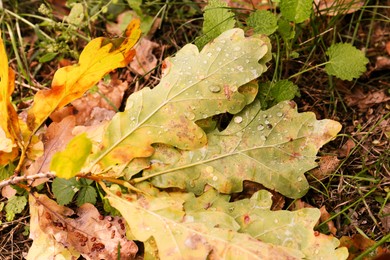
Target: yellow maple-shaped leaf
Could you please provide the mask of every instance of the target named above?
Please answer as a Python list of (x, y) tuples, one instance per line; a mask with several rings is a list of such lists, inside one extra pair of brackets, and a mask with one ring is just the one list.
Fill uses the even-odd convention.
[(85, 47), (80, 56), (78, 65), (64, 67), (58, 70), (55, 74), (52, 82), (52, 86), (50, 90), (42, 90), (37, 93), (34, 98), (34, 103), (28, 113), (28, 118), (27, 123), (29, 128), (34, 133), (55, 109), (60, 108), (80, 97), (89, 89), (93, 86), (106, 74), (117, 68), (126, 66), (131, 61), (135, 54), (133, 47), (139, 39), (141, 32), (139, 27), (140, 23), (139, 20), (133, 20), (128, 26), (125, 34), (126, 36), (125, 40), (121, 43), (119, 47), (115, 48), (114, 43), (102, 37), (94, 39)]
[(19, 150), (17, 146), (17, 140), (20, 140), (20, 132), (18, 118), (17, 114), (11, 102), (11, 96), (14, 90), (14, 82), (15, 74), (13, 70), (8, 67), (8, 61), (6, 52), (4, 46), (3, 41), (0, 37), (0, 165), (7, 164), (15, 159), (18, 155)]

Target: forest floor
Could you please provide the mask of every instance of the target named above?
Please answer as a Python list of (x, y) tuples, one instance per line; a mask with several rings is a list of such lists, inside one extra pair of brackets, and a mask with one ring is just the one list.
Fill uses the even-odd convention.
[[(318, 119), (332, 119), (342, 123), (342, 129), (337, 138), (323, 147), (319, 154), (319, 167), (307, 173), (311, 188), (306, 196), (298, 201), (293, 201), (283, 198), (282, 208), (287, 208), (294, 204), (296, 208), (309, 206), (320, 208), (323, 213), (323, 223), (316, 227), (326, 233), (332, 233), (338, 238), (346, 237), (344, 243), (354, 245), (357, 255), (373, 245), (379, 253), (389, 250), (389, 241), (382, 241), (390, 232), (390, 44), (389, 1), (370, 1), (362, 8), (354, 10), (349, 13), (331, 16), (324, 15), (315, 17), (312, 21), (308, 21), (297, 37), (295, 49), (301, 55), (297, 58), (283, 60), (283, 78), (288, 78), (305, 68), (314, 66), (323, 54), (323, 44), (328, 45), (335, 41), (353, 41), (354, 46), (363, 51), (369, 60), (366, 72), (358, 79), (351, 81), (344, 81), (327, 75), (323, 69), (315, 69), (291, 79), (299, 88), (300, 96), (294, 99), (300, 112), (314, 112)], [(69, 36), (68, 43), (65, 39), (56, 46), (56, 57), (46, 56), (47, 62), (42, 57), (48, 46), (37, 38), (36, 31), (25, 20), (33, 24), (45, 22), (34, 16), (44, 16), (38, 10), (42, 1), (11, 1), (7, 3), (0, 0), (4, 8), (13, 12), (16, 16), (2, 14), (1, 29), (5, 38), (11, 67), (18, 71), (15, 94), (12, 99), (17, 101), (16, 107), (21, 111), (30, 105), (32, 97), (37, 90), (48, 87), (55, 71), (60, 67), (74, 63), (78, 53), (83, 49), (88, 39), (100, 36), (112, 36), (116, 34), (129, 8), (121, 1), (122, 8), (109, 7), (108, 12), (103, 12), (105, 3), (96, 4), (95, 9), (102, 11), (94, 21), (90, 21), (82, 30), (77, 31), (80, 37)], [(115, 72), (116, 78), (129, 82), (126, 96), (146, 86), (151, 87), (157, 84), (161, 76), (161, 63), (165, 57), (173, 55), (185, 44), (193, 42), (195, 38), (201, 34), (202, 18), (202, 6), (192, 1), (166, 4), (155, 1), (144, 9), (150, 15), (158, 18), (139, 52), (138, 63), (142, 67), (132, 66)], [(12, 221), (6, 222), (4, 213), (0, 212), (1, 223), (0, 232), (0, 259), (22, 259), (32, 241), (28, 237), (29, 212), (27, 208)], [(49, 18), (59, 23), (69, 14), (69, 9), (65, 0), (50, 0), (48, 9), (55, 14)], [(50, 37), (56, 38), (73, 32), (64, 32), (62, 27), (50, 28), (41, 26)], [(267, 72), (261, 77), (265, 80), (271, 79), (275, 70), (274, 62), (271, 61)], [(88, 5), (88, 11), (92, 12), (93, 1), (83, 1)], [(247, 182), (246, 189), (256, 189), (256, 185)], [(246, 15), (241, 9), (237, 9), (237, 17)], [(320, 41), (312, 35), (321, 35)], [(1, 201), (7, 201), (2, 196)]]

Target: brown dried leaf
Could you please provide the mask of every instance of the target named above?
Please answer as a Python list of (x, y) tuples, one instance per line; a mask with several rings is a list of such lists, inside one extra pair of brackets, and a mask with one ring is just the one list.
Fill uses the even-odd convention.
[(382, 213), (380, 217), (382, 224), (382, 228), (383, 228), (385, 232), (390, 232), (390, 203), (389, 203), (387, 204), (386, 204), (382, 211)]
[(367, 94), (363, 92), (362, 88), (355, 88), (352, 93), (350, 93), (346, 94), (345, 98), (344, 98), (347, 105), (348, 106), (358, 106), (358, 107), (360, 111), (364, 111), (369, 108), (375, 105), (376, 104), (382, 103), (390, 100), (390, 97), (386, 95), (385, 90), (371, 91), (370, 90)]
[(312, 175), (318, 180), (323, 180), (336, 171), (340, 163), (340, 160), (336, 157), (338, 156), (333, 156), (329, 155), (331, 156), (324, 156), (320, 157), (319, 165), (320, 166), (310, 171), (311, 175)]
[[(132, 241), (126, 239), (124, 221), (121, 217), (101, 216), (96, 208), (91, 204), (87, 203), (78, 208), (77, 212), (78, 218), (69, 218), (74, 212), (69, 208), (56, 204), (56, 202), (50, 199), (45, 195), (36, 194), (30, 197), (30, 207), (37, 209), (38, 213), (34, 220), (39, 223), (32, 222), (31, 225), (39, 225), (39, 231), (34, 226), (31, 236), (33, 239), (39, 236), (40, 231), (48, 235), (48, 238), (70, 250), (75, 250), (81, 254), (85, 259), (119, 259), (134, 259), (138, 249), (137, 245)], [(120, 246), (120, 256), (117, 256), (118, 251), (118, 246)]]
[(146, 79), (150, 77), (150, 74), (145, 74), (147, 73), (156, 67), (158, 61), (154, 54), (153, 55), (153, 50), (159, 46), (158, 44), (149, 40), (145, 38), (141, 38), (138, 44), (135, 49), (136, 50), (136, 54), (135, 58), (131, 61), (130, 66), (131, 69), (135, 72), (140, 75), (145, 75)]
[[(320, 221), (323, 222), (328, 220), (331, 216), (327, 210), (326, 210), (325, 206), (322, 206), (320, 209), (321, 216), (320, 217)], [(334, 221), (329, 221), (325, 224), (327, 224), (329, 230), (332, 235), (336, 235), (337, 231), (337, 230), (333, 222)]]
[[(43, 138), (44, 148), (44, 154), (39, 158), (30, 166), (26, 172), (27, 175), (32, 175), (41, 172), (48, 172), (50, 165), (52, 157), (55, 153), (64, 149), (68, 143), (74, 136), (72, 133), (72, 131), (75, 126), (75, 116), (68, 116), (58, 123), (54, 122), (50, 124)], [(47, 181), (47, 179), (38, 179), (33, 182), (31, 186), (36, 186), (42, 183)]]
[(314, 10), (317, 10), (319, 14), (321, 14), (331, 16), (335, 16), (339, 14), (345, 14), (352, 13), (359, 10), (364, 5), (364, 1), (360, 0), (314, 0)]
[[(375, 244), (376, 242), (359, 234), (356, 234), (351, 237), (343, 236), (340, 240), (341, 245), (339, 246), (344, 246), (348, 248), (349, 254), (348, 260), (352, 260), (354, 259), (363, 252), (367, 249)], [(372, 259), (376, 256), (378, 256), (387, 251), (387, 250), (381, 247), (379, 247), (370, 254), (372, 258), (368, 259)]]

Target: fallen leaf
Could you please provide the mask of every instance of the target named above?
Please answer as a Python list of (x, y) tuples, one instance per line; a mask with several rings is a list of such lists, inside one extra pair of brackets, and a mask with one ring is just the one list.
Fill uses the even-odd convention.
[(313, 7), (317, 12), (315, 13), (319, 14), (331, 16), (335, 16), (341, 14), (346, 14), (355, 12), (359, 10), (364, 5), (365, 1), (359, 0), (314, 0)]
[(348, 107), (349, 106), (356, 106), (358, 107), (360, 111), (364, 111), (373, 106), (390, 100), (390, 96), (387, 96), (386, 92), (384, 89), (375, 91), (370, 91), (366, 93), (364, 93), (362, 88), (354, 88), (352, 92), (348, 94), (346, 94), (344, 99)]
[(331, 216), (327, 210), (326, 210), (325, 206), (322, 206), (320, 209), (321, 217), (320, 215), (320, 220), (321, 222), (325, 222), (327, 220), (326, 225), (327, 225), (329, 230), (332, 235), (336, 236), (337, 230), (333, 222), (333, 221), (327, 221), (328, 220)]
[(341, 130), (341, 125), (337, 122), (330, 120), (316, 120), (314, 113), (298, 113), (295, 103), (288, 101), (282, 102), (266, 111), (262, 111), (260, 102), (256, 99), (252, 104), (247, 106), (243, 111), (233, 117), (232, 121), (224, 131), (220, 132), (216, 130), (207, 135), (208, 142), (206, 146), (188, 151), (180, 151), (168, 146), (158, 146), (150, 159), (151, 163), (149, 168), (143, 171), (143, 176), (153, 175), (152, 183), (156, 186), (162, 188), (175, 187), (193, 192), (198, 195), (203, 192), (206, 184), (213, 187), (222, 193), (242, 192), (243, 181), (247, 180), (260, 183), (270, 190), (274, 190), (289, 198), (301, 198), (310, 187), (303, 173), (317, 166), (315, 157), (320, 147), (331, 140)]
[(379, 56), (375, 58), (377, 59), (376, 60), (374, 70), (390, 70), (390, 58), (388, 57), (383, 56)]
[[(256, 83), (245, 84), (256, 78), (267, 69), (265, 64), (270, 58), (268, 39), (260, 36), (256, 37), (245, 38), (242, 30), (234, 29), (225, 32), (199, 52), (196, 46), (189, 44), (179, 51), (176, 56), (168, 60), (166, 73), (157, 86), (152, 89), (146, 88), (132, 94), (127, 101), (125, 111), (116, 114), (107, 128), (101, 144), (101, 150), (92, 155), (93, 160), (90, 167), (99, 164), (102, 169), (118, 164), (126, 164), (137, 157), (149, 157), (154, 150), (151, 144), (156, 143), (167, 143), (186, 150), (202, 146), (208, 141), (204, 132), (194, 121), (225, 112), (234, 113), (238, 112), (255, 98), (258, 87)], [(242, 50), (236, 55), (231, 54), (230, 49)]]
[(58, 205), (55, 201), (49, 199), (46, 195), (35, 194), (30, 196), (31, 228), (30, 236), (34, 241), (30, 250), (28, 259), (53, 259), (56, 254), (61, 253), (61, 255), (79, 252), (85, 259), (133, 259), (138, 251), (137, 245), (132, 241), (126, 239), (125, 233), (126, 227), (122, 218), (109, 216), (103, 217), (93, 205), (88, 203), (82, 205), (76, 212), (77, 216), (75, 219), (73, 209)]
[[(341, 237), (340, 241), (341, 245), (348, 248), (349, 254), (348, 260), (353, 260), (367, 249), (375, 244), (376, 242), (360, 234), (355, 234), (351, 237), (345, 236)], [(388, 251), (379, 245), (370, 255), (370, 258), (365, 258), (367, 259), (371, 259), (384, 253)]]
[[(58, 123), (54, 122), (50, 124), (43, 136), (44, 150), (44, 154), (35, 161), (33, 163), (26, 171), (26, 175), (33, 175), (41, 172), (44, 173), (50, 171), (50, 165), (53, 155), (59, 151), (63, 150), (69, 142), (74, 136), (72, 133), (73, 129), (75, 126), (75, 120), (74, 116), (68, 116)], [(37, 179), (30, 185), (36, 186), (47, 181), (47, 179)]]
[(318, 164), (320, 166), (310, 171), (310, 174), (315, 177), (316, 180), (323, 180), (328, 177), (335, 172), (340, 164), (340, 160), (335, 156), (328, 155), (324, 156), (321, 156), (319, 161)]
[(136, 56), (134, 58), (130, 63), (130, 68), (135, 72), (140, 75), (145, 77), (145, 80), (149, 78), (151, 74), (149, 72), (155, 68), (156, 68), (158, 60), (157, 59), (153, 53), (153, 50), (160, 46), (156, 43), (151, 41), (145, 38), (141, 38), (140, 42), (139, 43), (135, 48), (136, 52)]
[(22, 138), (19, 125), (19, 121), (18, 116), (11, 102), (11, 96), (14, 90), (15, 73), (12, 69), (8, 67), (8, 60), (6, 52), (4, 46), (2, 38), (0, 38), (0, 165), (5, 165), (12, 161), (17, 157), (19, 153), (19, 149), (17, 146), (17, 141), (21, 141)]
[(382, 229), (383, 228), (386, 234), (386, 232), (389, 233), (390, 231), (390, 203), (389, 203), (385, 205), (382, 211), (382, 213), (380, 217), (382, 225)]
[[(218, 213), (216, 218), (211, 215), (208, 216), (210, 221), (203, 223), (197, 221), (190, 215), (184, 218), (184, 212), (182, 206), (183, 200), (178, 197), (171, 197), (166, 195), (141, 197), (136, 200), (132, 197), (119, 197), (107, 189), (107, 198), (111, 205), (121, 212), (130, 228), (132, 235), (138, 240), (146, 243), (153, 247), (158, 253), (160, 259), (255, 259), (300, 259), (303, 255), (297, 250), (262, 242), (246, 234), (220, 227), (212, 227), (211, 223), (215, 223), (219, 222), (222, 227), (229, 224), (223, 223), (232, 219), (230, 218), (220, 218)], [(151, 239), (155, 241), (152, 246), (148, 243)]]
[(139, 20), (133, 20), (129, 25), (126, 32), (126, 37), (119, 47), (115, 48), (113, 42), (109, 42), (104, 38), (97, 38), (93, 40), (85, 47), (80, 56), (79, 63), (74, 66), (69, 66), (61, 68), (55, 73), (52, 83), (52, 88), (48, 90), (42, 90), (36, 93), (33, 105), (28, 112), (27, 122), (30, 130), (35, 133), (45, 120), (58, 108), (63, 107), (69, 103), (80, 97), (89, 89), (94, 85), (106, 74), (119, 67), (123, 67), (127, 65), (135, 55), (133, 48), (137, 41), (140, 35), (139, 24)]

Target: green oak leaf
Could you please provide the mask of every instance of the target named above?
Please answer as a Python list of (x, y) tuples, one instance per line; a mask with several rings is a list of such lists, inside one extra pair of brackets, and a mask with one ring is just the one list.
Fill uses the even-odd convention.
[(244, 110), (235, 116), (232, 121), (224, 131), (220, 132), (216, 131), (208, 134), (208, 145), (193, 151), (183, 151), (167, 146), (156, 146), (156, 152), (151, 158), (150, 168), (144, 170), (142, 179), (153, 177), (152, 182), (155, 186), (163, 188), (176, 187), (193, 192), (198, 195), (203, 193), (206, 183), (223, 193), (232, 193), (242, 191), (244, 179), (260, 183), (271, 190), (275, 190), (290, 198), (300, 198), (306, 193), (309, 187), (304, 174), (307, 171), (317, 166), (316, 161), (316, 155), (320, 147), (332, 139), (341, 130), (341, 125), (337, 122), (330, 120), (316, 120), (315, 114), (310, 112), (304, 113), (297, 113), (296, 104), (290, 101), (283, 102), (265, 111), (261, 111), (260, 102), (256, 100)]
[(366, 70), (366, 65), (369, 61), (365, 56), (363, 52), (357, 49), (350, 44), (346, 43), (338, 43), (333, 45), (328, 49), (326, 53), (329, 57), (329, 61), (325, 66), (325, 71), (329, 74), (337, 77), (343, 80), (347, 80), (351, 81), (353, 78), (357, 78), (361, 76)]
[(88, 171), (96, 168), (97, 163), (102, 170), (118, 165), (127, 164), (135, 158), (140, 157), (150, 157), (154, 152), (152, 143), (162, 143), (171, 145), (184, 150), (189, 150), (203, 147), (208, 141), (205, 133), (195, 122), (202, 119), (226, 112), (233, 114), (237, 113), (253, 100), (257, 93), (258, 85), (249, 83), (260, 76), (267, 68), (265, 63), (270, 60), (270, 48), (268, 38), (261, 36), (245, 37), (242, 29), (233, 29), (223, 33), (199, 52), (195, 45), (189, 44), (184, 47), (172, 58), (166, 60), (165, 74), (158, 85), (152, 89), (145, 88), (131, 95), (127, 101), (125, 111), (117, 113), (111, 121), (105, 131), (102, 142), (98, 145), (100, 150), (94, 152)]

